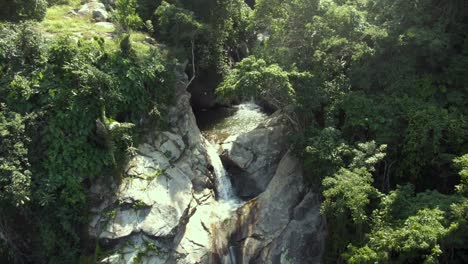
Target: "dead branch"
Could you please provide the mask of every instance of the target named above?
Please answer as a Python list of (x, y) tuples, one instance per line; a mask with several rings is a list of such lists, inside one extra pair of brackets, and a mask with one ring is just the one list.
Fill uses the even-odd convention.
[(187, 89), (195, 78), (196, 76), (195, 58), (194, 47), (194, 40), (192, 37), (191, 44), (192, 60), (192, 76), (188, 83), (187, 82), (186, 89)]

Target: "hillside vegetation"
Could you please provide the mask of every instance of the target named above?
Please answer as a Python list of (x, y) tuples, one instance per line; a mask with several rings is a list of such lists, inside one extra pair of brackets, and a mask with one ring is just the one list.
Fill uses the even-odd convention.
[(74, 0), (0, 0), (0, 263), (93, 263), (100, 250), (87, 240), (86, 229), (88, 204), (87, 190), (97, 178), (119, 177), (120, 165), (133, 152), (144, 129), (166, 126), (165, 112), (172, 102), (177, 71), (183, 64), (190, 80), (211, 77), (202, 74), (213, 71), (223, 78), (215, 91), (220, 105), (253, 98), (273, 109), (287, 109), (296, 133), (290, 138), (295, 153), (303, 162), (308, 185), (322, 193), (322, 212), (327, 218), (328, 231), (325, 263), (468, 263), (468, 126), (467, 122), (468, 62), (468, 4), (462, 0), (443, 1), (439, 0), (257, 0), (251, 9), (243, 0), (120, 0), (104, 3), (114, 27), (104, 27), (96, 24), (91, 15), (77, 15), (76, 11), (84, 4)]

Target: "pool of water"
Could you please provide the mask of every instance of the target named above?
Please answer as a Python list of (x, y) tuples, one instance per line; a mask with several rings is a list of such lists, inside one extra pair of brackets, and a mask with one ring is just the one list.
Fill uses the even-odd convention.
[(204, 136), (212, 143), (220, 143), (228, 137), (232, 135), (244, 133), (248, 132), (256, 128), (261, 122), (265, 120), (268, 116), (262, 109), (261, 107), (253, 102), (246, 102), (235, 106), (213, 109), (197, 112), (197, 119), (198, 125)]

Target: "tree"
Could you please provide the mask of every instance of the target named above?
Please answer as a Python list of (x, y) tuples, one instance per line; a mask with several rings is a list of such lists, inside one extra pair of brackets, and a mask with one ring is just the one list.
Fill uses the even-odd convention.
[(369, 242), (366, 246), (359, 248), (350, 246), (348, 252), (344, 255), (348, 263), (363, 263), (388, 262), (409, 263), (413, 262), (434, 263), (438, 263), (437, 259), (442, 253), (440, 243), (441, 239), (451, 231), (451, 228), (444, 227), (443, 222), (444, 216), (443, 212), (437, 209), (421, 209), (416, 215), (408, 217), (399, 227), (394, 228), (384, 222), (375, 224), (374, 230), (369, 235)]
[(0, 194), (0, 202), (3, 206), (0, 210), (7, 204), (11, 206), (21, 208), (31, 200), (31, 176), (30, 165), (28, 159), (28, 147), (30, 140), (25, 131), (26, 127), (26, 118), (17, 113), (9, 111), (5, 104), (1, 104), (0, 107), (0, 164), (0, 188), (2, 191)]
[[(443, 253), (449, 251), (458, 255), (465, 246), (459, 243), (467, 238), (459, 238), (456, 234), (462, 234), (466, 227), (466, 221), (458, 217), (458, 213), (454, 208), (466, 203), (466, 199), (456, 196), (440, 194), (436, 191), (429, 191), (416, 194), (412, 185), (400, 186), (384, 197), (376, 210), (372, 214), (371, 229), (364, 240), (349, 245), (344, 257), (349, 263), (395, 262), (400, 263), (422, 262), (427, 263), (437, 263)], [(453, 254), (451, 260), (445, 260), (452, 264), (455, 259)]]
[(136, 53), (130, 44), (126, 53), (109, 47), (102, 38), (73, 40), (68, 37), (58, 37), (46, 43), (35, 28), (35, 23), (4, 24), (0, 28), (0, 241), (0, 258), (12, 262), (30, 261), (49, 263), (76, 263), (83, 252), (81, 230), (87, 224), (86, 214), (88, 202), (86, 184), (103, 175), (110, 177), (119, 167), (143, 126), (150, 125), (158, 126), (164, 122), (164, 110), (171, 102), (174, 84), (174, 68), (173, 61), (156, 48), (151, 48), (146, 54)]
[(116, 7), (114, 13), (113, 13), (117, 21), (124, 31), (128, 31), (130, 29), (136, 30), (141, 28), (143, 24), (142, 20), (137, 13), (136, 8), (137, 10), (137, 0), (117, 0), (115, 4)]
[(269, 65), (262, 59), (257, 60), (255, 57), (247, 57), (239, 63), (235, 69), (227, 76), (217, 89), (217, 94), (221, 97), (223, 101), (228, 102), (238, 97), (245, 99), (251, 98), (255, 98), (264, 100), (272, 106), (276, 108), (282, 108), (293, 102), (294, 91), (289, 81), (287, 72), (277, 65), (273, 64)]
[(13, 21), (18, 21), (26, 19), (29, 19), (41, 21), (45, 17), (47, 5), (47, 0), (0, 0), (0, 6), (2, 7), (0, 11), (0, 20)]

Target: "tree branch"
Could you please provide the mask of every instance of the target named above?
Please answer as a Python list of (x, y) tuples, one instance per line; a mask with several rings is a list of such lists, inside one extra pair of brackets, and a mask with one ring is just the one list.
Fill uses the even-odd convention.
[(192, 60), (192, 76), (188, 83), (187, 82), (186, 89), (187, 89), (195, 78), (196, 76), (195, 58), (194, 49), (194, 40), (192, 37), (191, 44)]

